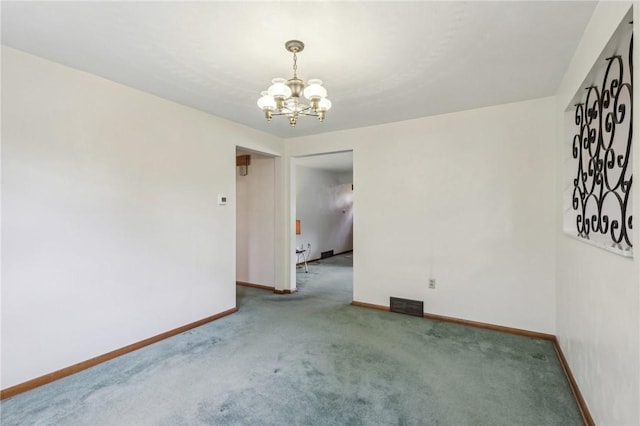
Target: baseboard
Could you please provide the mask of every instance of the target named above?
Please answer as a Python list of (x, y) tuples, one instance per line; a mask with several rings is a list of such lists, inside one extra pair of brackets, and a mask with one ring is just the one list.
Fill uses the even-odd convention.
[(292, 294), (296, 293), (297, 290), (296, 289), (292, 290), (288, 289), (275, 289), (272, 291), (276, 294)]
[(140, 341), (123, 347), (107, 353), (73, 365), (53, 372), (13, 386), (0, 391), (0, 400), (8, 398), (25, 392), (79, 372), (149, 345), (205, 324), (237, 312), (237, 308), (233, 308), (222, 312), (188, 324)]
[(250, 283), (246, 282), (236, 281), (236, 285), (247, 287), (254, 288), (271, 291), (275, 291), (275, 287), (257, 284)]
[(244, 286), (247, 287), (260, 289), (264, 290), (271, 291), (276, 294), (292, 294), (296, 292), (296, 290), (282, 289), (276, 289), (275, 287), (256, 284), (237, 281), (236, 280), (236, 285)]
[(372, 304), (363, 302), (355, 301), (356, 300), (352, 301), (351, 305), (359, 307), (363, 307), (365, 308), (378, 310), (385, 311), (390, 311), (390, 308), (387, 306)]
[(424, 318), (459, 324), (479, 328), (528, 337), (552, 341), (556, 338), (554, 335), (511, 327), (503, 326), (487, 323), (461, 319), (433, 314), (424, 313)]
[[(467, 320), (427, 313), (423, 313), (423, 317), (429, 319), (459, 324), (496, 331), (530, 337), (553, 341), (556, 337), (554, 335), (532, 331), (486, 323)], [(365, 302), (353, 301), (351, 304), (355, 306), (384, 311), (390, 311), (389, 306), (366, 303)]]
[(577, 404), (585, 425), (590, 426), (595, 426), (595, 423), (590, 413), (587, 405), (581, 393), (562, 350), (556, 336), (555, 335), (552, 341), (557, 355)]
[[(590, 426), (594, 426), (595, 424), (587, 405), (581, 393), (560, 346), (557, 338), (555, 335), (486, 323), (467, 320), (432, 314), (424, 313), (424, 318), (470, 326), (494, 331), (547, 340), (552, 343), (567, 380), (572, 393), (574, 397), (585, 425)], [(384, 311), (391, 310), (388, 306), (372, 304), (358, 301), (353, 301), (351, 305), (355, 306)]]
[[(328, 259), (332, 257), (334, 257), (342, 255), (353, 252), (353, 250), (349, 250), (342, 252), (338, 253), (334, 253), (334, 255), (329, 257), (324, 258), (316, 258), (307, 260), (307, 263), (315, 262)], [(304, 262), (300, 262), (302, 263), (296, 263), (296, 266), (299, 266), (304, 265)]]

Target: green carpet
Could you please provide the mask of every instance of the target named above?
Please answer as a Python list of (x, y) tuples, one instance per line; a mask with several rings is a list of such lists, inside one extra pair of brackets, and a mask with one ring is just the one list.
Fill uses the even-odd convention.
[(491, 331), (351, 306), (352, 259), (344, 255), (311, 264), (309, 275), (298, 269), (298, 294), (278, 296), (267, 291), (243, 287), (236, 289), (239, 312), (69, 377), (1, 402), (1, 425), (426, 425), (577, 425), (583, 422), (550, 342)]

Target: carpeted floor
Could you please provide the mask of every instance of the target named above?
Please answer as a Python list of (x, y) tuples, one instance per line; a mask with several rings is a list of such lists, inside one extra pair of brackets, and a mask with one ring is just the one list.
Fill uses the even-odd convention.
[(309, 275), (298, 269), (298, 294), (278, 296), (267, 291), (243, 287), (236, 289), (239, 312), (69, 377), (1, 402), (1, 425), (434, 425), (582, 425), (579, 412), (550, 342), (351, 306), (352, 258), (339, 256), (310, 265)]

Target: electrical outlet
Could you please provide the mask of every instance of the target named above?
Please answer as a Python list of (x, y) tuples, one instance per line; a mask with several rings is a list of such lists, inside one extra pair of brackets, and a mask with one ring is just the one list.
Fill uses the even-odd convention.
[(435, 278), (431, 278), (429, 279), (429, 283), (428, 285), (430, 289), (435, 289), (436, 287), (436, 282)]

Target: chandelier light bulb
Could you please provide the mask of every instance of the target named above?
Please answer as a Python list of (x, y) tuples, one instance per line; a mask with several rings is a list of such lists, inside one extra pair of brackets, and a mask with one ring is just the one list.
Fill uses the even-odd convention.
[[(266, 120), (270, 122), (273, 116), (281, 115), (287, 117), (291, 127), (295, 127), (300, 116), (310, 116), (317, 117), (320, 121), (324, 120), (326, 113), (331, 107), (331, 102), (326, 98), (327, 91), (320, 79), (310, 79), (306, 87), (303, 80), (297, 76), (297, 56), (304, 48), (304, 43), (298, 40), (290, 40), (285, 43), (286, 50), (293, 54), (293, 77), (288, 80), (281, 78), (274, 78), (267, 91), (261, 92), (261, 96), (257, 102), (258, 107), (264, 111)], [(308, 100), (310, 104), (306, 104), (300, 95)]]
[(263, 91), (262, 93), (261, 91), (261, 97), (257, 102), (258, 107), (265, 111), (269, 110), (270, 111), (275, 110), (276, 106), (276, 102), (272, 95), (271, 97), (267, 91)]
[(308, 82), (308, 86), (304, 89), (303, 94), (306, 99), (310, 100), (318, 98), (325, 98), (327, 95), (327, 91), (322, 85), (322, 81), (318, 79), (310, 79)]
[(322, 111), (326, 111), (330, 109), (332, 105), (331, 101), (327, 98), (323, 98), (319, 101), (318, 110)]
[(268, 94), (274, 98), (281, 97), (285, 100), (291, 96), (291, 90), (286, 84), (286, 80), (283, 78), (274, 78), (272, 81), (273, 84), (268, 88)]
[(320, 122), (324, 121), (326, 115), (326, 111), (330, 109), (332, 105), (330, 100), (326, 98), (322, 98), (318, 103), (318, 105), (316, 109), (317, 113), (317, 116)]

